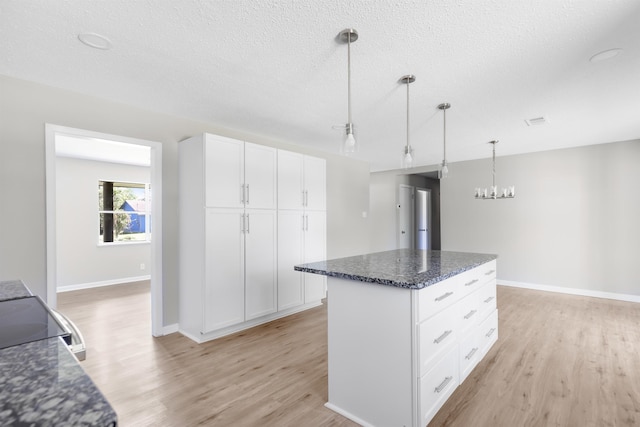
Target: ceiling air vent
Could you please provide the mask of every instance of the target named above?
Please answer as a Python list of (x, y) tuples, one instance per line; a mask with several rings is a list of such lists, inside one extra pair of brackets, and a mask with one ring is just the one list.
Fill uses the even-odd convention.
[(530, 118), (532, 119), (526, 119), (525, 122), (528, 126), (536, 126), (543, 125), (547, 123), (548, 123), (548, 119), (543, 116), (539, 116), (541, 117)]

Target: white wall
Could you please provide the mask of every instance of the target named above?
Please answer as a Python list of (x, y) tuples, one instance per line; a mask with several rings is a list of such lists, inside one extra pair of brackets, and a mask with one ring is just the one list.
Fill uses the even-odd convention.
[[(57, 287), (89, 285), (106, 282), (124, 282), (132, 278), (150, 275), (150, 243), (140, 243), (121, 245), (98, 245), (98, 235), (99, 219), (97, 214), (98, 200), (98, 180), (146, 183), (150, 182), (150, 167), (127, 165), (62, 157), (56, 157), (57, 263)], [(145, 270), (140, 269), (140, 264), (145, 264)]]
[[(449, 177), (440, 181), (442, 250), (489, 253), (498, 254), (498, 279), (509, 284), (561, 290), (589, 295), (618, 294), (624, 300), (628, 296), (640, 296), (640, 269), (637, 265), (640, 257), (640, 140), (629, 141), (497, 158), (497, 186), (516, 185), (516, 199), (488, 201), (474, 199), (474, 187), (489, 187), (492, 179), (490, 158), (451, 164)], [(371, 174), (371, 251), (395, 249), (397, 188), (400, 183), (408, 183), (407, 178), (399, 176), (403, 170)]]
[[(38, 295), (46, 299), (45, 194), (45, 123), (160, 142), (162, 146), (163, 196), (163, 277), (164, 325), (175, 324), (178, 319), (178, 291), (177, 142), (199, 133), (208, 132), (326, 158), (328, 182), (327, 186), (328, 256), (333, 257), (366, 252), (368, 248), (368, 223), (360, 213), (368, 207), (369, 169), (367, 164), (320, 151), (308, 149), (286, 142), (223, 128), (214, 124), (144, 110), (110, 101), (7, 77), (0, 77), (0, 280), (21, 279)], [(327, 141), (327, 147), (335, 145), (333, 141)]]
[(490, 201), (473, 199), (474, 187), (491, 185), (491, 159), (464, 162), (452, 164), (450, 178), (441, 181), (442, 242), (444, 250), (498, 253), (498, 279), (523, 284), (549, 286), (628, 295), (640, 295), (640, 269), (637, 264), (640, 254), (640, 141), (623, 142), (497, 158), (497, 186), (516, 185), (516, 199)]

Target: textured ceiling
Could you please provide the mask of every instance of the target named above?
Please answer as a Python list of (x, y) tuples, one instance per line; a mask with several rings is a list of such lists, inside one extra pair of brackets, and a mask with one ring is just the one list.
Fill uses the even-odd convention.
[[(337, 153), (342, 132), (332, 128), (347, 121), (347, 47), (335, 40), (342, 28), (355, 27), (361, 36), (352, 46), (353, 119), (361, 148), (355, 157), (370, 162), (372, 171), (398, 168), (406, 134), (406, 87), (397, 81), (409, 72), (418, 78), (411, 86), (411, 141), (416, 153), (416, 165), (438, 164), (442, 159), (443, 115), (436, 107), (445, 100), (453, 105), (447, 113), (447, 155), (450, 162), (491, 156), (488, 140), (499, 139), (498, 156), (511, 154), (640, 138), (640, 2), (636, 0), (437, 0), (433, 1), (333, 0), (153, 0), (68, 1), (0, 0), (0, 74), (84, 93), (152, 110), (210, 122), (217, 126)], [(114, 48), (106, 51), (89, 48), (78, 41), (78, 33), (95, 32), (110, 38)], [(624, 48), (621, 54), (607, 61), (589, 63), (591, 55), (610, 48)], [(547, 116), (547, 125), (527, 127), (524, 119)]]

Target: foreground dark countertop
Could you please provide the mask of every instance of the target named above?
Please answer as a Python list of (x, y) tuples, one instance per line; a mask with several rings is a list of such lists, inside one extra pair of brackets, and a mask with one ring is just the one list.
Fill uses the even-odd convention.
[(445, 251), (401, 249), (304, 264), (293, 267), (295, 270), (305, 272), (352, 280), (398, 287), (409, 289), (421, 289), (439, 282), (496, 259), (498, 255)]
[[(61, 338), (54, 337), (0, 349), (0, 426), (35, 426), (39, 427), (60, 426), (117, 426), (117, 416), (110, 405), (80, 365)], [(0, 282), (0, 301), (31, 297), (31, 292), (19, 281)]]

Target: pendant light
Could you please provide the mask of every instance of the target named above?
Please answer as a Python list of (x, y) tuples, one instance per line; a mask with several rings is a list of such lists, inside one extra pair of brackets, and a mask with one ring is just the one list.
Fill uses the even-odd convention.
[(440, 172), (440, 178), (446, 178), (448, 175), (448, 164), (446, 158), (446, 111), (451, 107), (451, 103), (443, 103), (438, 105), (438, 109), (443, 110), (443, 159)]
[(345, 137), (341, 147), (341, 153), (348, 156), (358, 151), (358, 147), (357, 142), (354, 136), (354, 127), (352, 122), (351, 109), (351, 80), (350, 49), (351, 43), (356, 41), (358, 38), (358, 34), (356, 30), (351, 27), (340, 32), (338, 37), (340, 41), (347, 43), (348, 51), (348, 65), (347, 69), (348, 73), (348, 121), (344, 127), (345, 129)]
[(413, 163), (413, 150), (410, 144), (410, 120), (409, 85), (416, 80), (415, 75), (405, 75), (399, 80), (406, 85), (407, 89), (407, 119), (406, 142), (406, 146), (404, 147), (402, 159), (402, 167), (406, 169), (412, 167)]
[(492, 186), (488, 192), (487, 188), (475, 188), (475, 199), (489, 199), (493, 200), (498, 199), (515, 198), (515, 186), (511, 186), (507, 188), (503, 188), (499, 196), (498, 191), (496, 184), (496, 178), (495, 155), (495, 145), (500, 141), (494, 140), (489, 142), (493, 147), (492, 163), (493, 165), (492, 174), (493, 178), (492, 182)]

